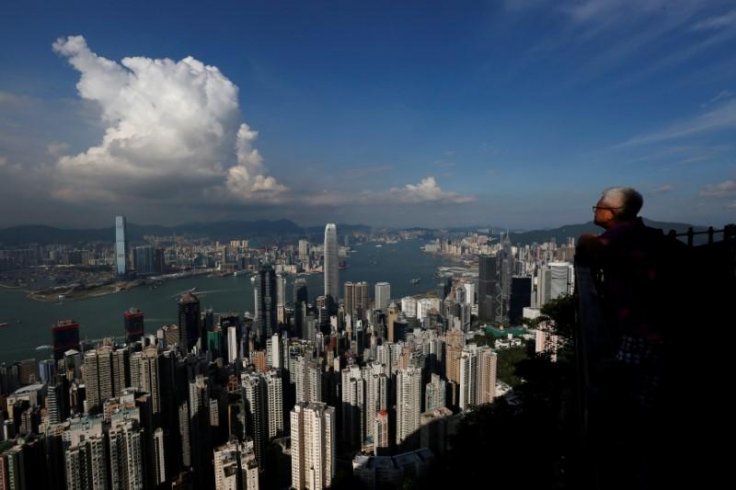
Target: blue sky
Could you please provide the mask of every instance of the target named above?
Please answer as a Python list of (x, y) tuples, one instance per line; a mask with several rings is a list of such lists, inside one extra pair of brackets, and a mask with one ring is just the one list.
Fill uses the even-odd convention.
[(731, 1), (662, 0), (322, 2), (115, 2), (93, 1), (5, 3), (0, 21), (0, 207), (0, 226), (25, 223), (83, 226), (111, 225), (113, 214), (125, 214), (131, 222), (170, 224), (194, 220), (289, 218), (303, 225), (335, 221), (376, 225), (487, 225), (534, 228), (590, 221), (590, 207), (606, 186), (633, 185), (645, 195), (644, 215), (653, 219), (718, 225), (736, 220), (736, 5)]

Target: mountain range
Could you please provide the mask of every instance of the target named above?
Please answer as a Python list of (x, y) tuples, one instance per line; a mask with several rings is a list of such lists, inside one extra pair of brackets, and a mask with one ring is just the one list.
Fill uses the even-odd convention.
[[(316, 243), (321, 242), (324, 230), (323, 226), (302, 227), (289, 220), (236, 221), (225, 221), (209, 223), (190, 223), (174, 226), (127, 224), (128, 239), (132, 242), (142, 242), (145, 236), (177, 236), (206, 237), (213, 240), (228, 241), (234, 239), (245, 239), (268, 243), (285, 243), (302, 237)], [(0, 230), (0, 246), (11, 247), (33, 243), (41, 245), (56, 244), (77, 244), (95, 242), (114, 242), (115, 232), (114, 227), (90, 229), (71, 229), (42, 225), (19, 225)], [(512, 244), (520, 245), (545, 242), (553, 239), (559, 244), (566, 242), (569, 237), (577, 237), (584, 233), (598, 233), (602, 230), (591, 222), (582, 224), (568, 225), (550, 229), (510, 232)], [(648, 225), (668, 231), (673, 230), (683, 234), (692, 224), (660, 222), (645, 220)], [(376, 228), (363, 225), (337, 224), (340, 234), (367, 233)], [(480, 227), (470, 227), (442, 230), (453, 233), (476, 230)], [(426, 238), (432, 238), (438, 230), (422, 228)], [(703, 231), (705, 227), (694, 226), (695, 231)], [(498, 231), (500, 229), (486, 226), (481, 228)]]

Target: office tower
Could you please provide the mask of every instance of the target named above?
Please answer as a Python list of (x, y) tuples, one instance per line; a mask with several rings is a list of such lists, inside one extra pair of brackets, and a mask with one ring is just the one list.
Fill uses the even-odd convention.
[(509, 322), (509, 307), (511, 292), (511, 285), (514, 268), (514, 259), (509, 234), (507, 232), (501, 240), (501, 247), (496, 256), (498, 282), (496, 300), (496, 317), (495, 321), (497, 325), (504, 326), (508, 326)]
[(476, 289), (474, 283), (464, 283), (462, 286), (465, 292), (464, 294), (465, 304), (472, 306), (475, 302), (475, 293)]
[(336, 225), (331, 223), (326, 225), (324, 239), (324, 260), (323, 264), (324, 282), (324, 292), (325, 296), (331, 296), (336, 303), (339, 297), (338, 256), (337, 234)]
[(234, 363), (239, 357), (238, 332), (237, 333), (238, 327), (234, 326), (228, 326), (227, 329), (227, 347), (228, 345), (227, 354), (228, 364)]
[[(276, 274), (276, 314), (277, 326), (285, 323), (285, 310), (286, 298), (285, 300), (286, 292), (286, 278), (281, 274)], [(275, 328), (272, 333), (276, 331)]]
[(560, 297), (566, 294), (572, 294), (574, 287), (574, 270), (573, 265), (567, 262), (551, 262), (541, 268), (540, 273), (538, 287), (538, 306), (541, 307), (549, 301)]
[(260, 347), (264, 346), (267, 338), (277, 331), (277, 296), (276, 275), (273, 266), (269, 263), (265, 263), (261, 265), (258, 275), (254, 277), (254, 287), (256, 303), (255, 304), (256, 315), (254, 321), (257, 344)]
[(131, 308), (128, 311), (124, 312), (124, 324), (126, 344), (129, 344), (141, 340), (144, 334), (144, 314), (139, 309)]
[(212, 451), (210, 417), (209, 379), (203, 375), (196, 375), (194, 380), (189, 381), (189, 416), (191, 451), (191, 459), (197, 488), (202, 488), (211, 484), (212, 476)]
[(355, 449), (359, 449), (365, 438), (365, 426), (364, 422), (365, 414), (365, 385), (361, 371), (358, 366), (354, 365), (342, 370), (341, 374), (342, 416), (342, 439), (346, 446)]
[(155, 255), (154, 248), (149, 245), (135, 247), (133, 250), (133, 263), (136, 274), (140, 276), (145, 275), (151, 275), (156, 273)]
[(323, 403), (309, 402), (301, 402), (296, 404), (291, 412), (291, 456), (292, 478), (291, 487), (296, 490), (309, 489), (319, 490), (331, 486), (335, 474), (336, 452), (335, 417), (335, 409)]
[(375, 309), (383, 311), (386, 311), (389, 305), (391, 297), (391, 290), (389, 282), (379, 282), (375, 284)]
[(446, 407), (446, 394), (447, 386), (445, 381), (438, 374), (432, 374), (430, 382), (426, 384), (425, 397), (425, 407), (424, 412), (429, 412), (439, 408)]
[(512, 325), (520, 323), (523, 313), (523, 308), (531, 306), (532, 281), (532, 277), (520, 277), (516, 276), (512, 278), (511, 287), (511, 291), (509, 311), (509, 319)]
[(498, 274), (497, 261), (495, 256), (488, 256), (480, 255), (479, 260), (478, 306), (478, 317), (481, 322), (495, 322), (497, 309), (496, 305), (498, 292)]
[(400, 445), (406, 441), (419, 429), (422, 400), (422, 370), (414, 367), (398, 370), (396, 381), (396, 444)]
[(300, 239), (298, 243), (298, 247), (299, 259), (302, 264), (308, 264), (309, 260), (309, 244), (308, 240), (304, 239)]
[(240, 442), (234, 438), (226, 444), (214, 449), (215, 485), (215, 490), (259, 490), (258, 465), (255, 454), (252, 441)]
[(41, 383), (52, 383), (56, 372), (57, 362), (52, 359), (44, 359), (38, 362), (38, 378)]
[(409, 324), (408, 320), (403, 313), (399, 313), (395, 320), (393, 320), (393, 332), (394, 342), (405, 341), (407, 333), (409, 333)]
[(54, 358), (57, 361), (64, 358), (64, 354), (68, 349), (80, 351), (79, 330), (79, 324), (73, 320), (59, 320), (51, 329), (52, 333)]
[(190, 291), (183, 294), (178, 301), (178, 312), (180, 343), (180, 348), (188, 352), (195, 346), (200, 338), (201, 334), (200, 303), (196, 295)]
[(116, 251), (116, 271), (118, 275), (125, 275), (128, 271), (127, 266), (128, 244), (126, 229), (126, 220), (124, 216), (116, 216), (115, 220), (116, 238), (115, 253)]
[(294, 328), (295, 326), (294, 336), (305, 339), (305, 322), (307, 312), (308, 294), (306, 279), (299, 277), (294, 282), (293, 301), (294, 299)]

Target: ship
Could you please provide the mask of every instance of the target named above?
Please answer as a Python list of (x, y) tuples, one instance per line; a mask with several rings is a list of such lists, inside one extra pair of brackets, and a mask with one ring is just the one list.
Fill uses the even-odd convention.
[(420, 283), (421, 279), (419, 278), (412, 278), (410, 281), (410, 282), (412, 285), (416, 285)]
[(0, 322), (0, 328), (3, 328), (9, 326), (9, 323), (7, 322)]

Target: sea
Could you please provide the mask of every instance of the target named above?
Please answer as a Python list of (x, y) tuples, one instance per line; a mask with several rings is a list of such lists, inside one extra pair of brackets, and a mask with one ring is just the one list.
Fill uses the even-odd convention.
[[(210, 308), (216, 313), (234, 312), (241, 315), (254, 311), (254, 297), (250, 274), (237, 276), (213, 277), (198, 276), (167, 281), (156, 287), (142, 286), (101, 297), (48, 303), (35, 301), (26, 297), (26, 291), (0, 288), (0, 323), (7, 323), (0, 331), (0, 363), (8, 363), (33, 358), (39, 360), (51, 357), (51, 328), (58, 320), (71, 319), (80, 323), (80, 338), (93, 341), (109, 337), (119, 338), (124, 335), (123, 313), (132, 307), (138, 308), (144, 313), (146, 334), (154, 333), (160, 326), (177, 322), (177, 301), (182, 293), (194, 288), (203, 310)], [(348, 281), (367, 281), (371, 287), (377, 282), (389, 282), (391, 286), (391, 297), (395, 299), (435, 291), (438, 281), (436, 273), (440, 266), (453, 264), (446, 258), (422, 252), (424, 242), (418, 240), (405, 240), (394, 243), (365, 242), (353, 245), (353, 250), (347, 258), (347, 268), (340, 270), (340, 283)], [(305, 274), (310, 301), (323, 294), (323, 274)], [(289, 275), (287, 279), (287, 300), (292, 298), (292, 287), (295, 276)]]

